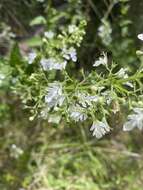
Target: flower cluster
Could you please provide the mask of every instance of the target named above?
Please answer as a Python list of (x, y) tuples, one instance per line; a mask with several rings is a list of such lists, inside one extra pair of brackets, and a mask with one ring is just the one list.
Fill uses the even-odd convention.
[(53, 58), (45, 59), (44, 57), (42, 60), (41, 58), (40, 64), (41, 64), (44, 71), (53, 70), (61, 70), (65, 69), (65, 68), (67, 64), (67, 63), (68, 62), (64, 61), (61, 62)]
[[(65, 70), (66, 67), (68, 62), (72, 61), (73, 62), (77, 62), (77, 53), (76, 49), (77, 45), (79, 47), (83, 38), (84, 34), (85, 36), (84, 26), (86, 25), (85, 21), (81, 21), (79, 27), (75, 25), (70, 25), (68, 28), (68, 29), (67, 33), (64, 32), (59, 35), (55, 35), (57, 34), (51, 30), (47, 31), (44, 32), (43, 41), (43, 49), (41, 58), (40, 63), (44, 71), (57, 70)], [(38, 57), (36, 52), (34, 51), (32, 51), (28, 54), (27, 59), (28, 63), (30, 64), (34, 63), (35, 59)], [(46, 46), (48, 46), (48, 51), (45, 47)], [(53, 42), (54, 40), (54, 44)]]
[[(27, 57), (27, 64), (24, 71), (27, 72), (22, 79), (21, 72), (19, 75), (20, 80), (16, 81), (17, 87), (18, 85), (17, 91), (21, 93), (21, 98), (25, 104), (25, 102), (32, 102), (32, 105), (30, 106), (32, 115), (29, 120), (32, 120), (37, 116), (48, 120), (48, 122), (57, 124), (61, 121), (82, 122), (92, 123), (90, 130), (95, 137), (99, 139), (111, 131), (108, 122), (110, 114), (119, 114), (121, 108), (127, 106), (130, 112), (130, 107), (134, 107), (134, 103), (139, 101), (142, 94), (142, 86), (143, 70), (141, 69), (137, 70), (134, 74), (130, 74), (129, 69), (118, 67), (118, 65), (108, 60), (107, 54), (103, 52), (99, 58), (94, 62), (92, 72), (81, 70), (76, 78), (69, 71), (72, 69), (76, 72), (75, 66), (78, 60), (77, 49), (80, 45), (84, 35), (85, 35), (85, 22), (82, 20), (79, 26), (72, 24), (59, 34), (57, 34), (51, 30), (45, 31), (43, 38), (43, 42), (40, 51), (31, 51)], [(134, 108), (133, 113), (128, 116), (123, 128), (124, 131), (129, 131), (136, 127), (142, 130), (143, 124), (143, 104), (138, 108)], [(110, 28), (108, 23), (104, 21), (102, 26), (100, 26), (98, 32), (102, 39), (105, 32), (104, 38), (108, 44), (111, 42), (110, 38), (111, 30), (105, 30)], [(142, 40), (142, 33), (137, 37)], [(23, 69), (19, 68), (19, 72)]]

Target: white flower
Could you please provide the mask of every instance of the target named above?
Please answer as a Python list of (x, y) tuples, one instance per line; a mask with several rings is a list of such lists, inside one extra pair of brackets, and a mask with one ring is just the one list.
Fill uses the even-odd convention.
[(98, 102), (100, 99), (100, 97), (96, 95), (92, 96), (88, 94), (83, 93), (79, 93), (78, 91), (77, 96), (79, 100), (79, 102), (83, 107), (87, 108), (85, 107), (90, 106), (94, 103), (92, 102)]
[(77, 31), (78, 29), (79, 28), (75, 25), (69, 25), (68, 28), (69, 33), (71, 34)]
[(107, 104), (108, 105), (110, 105), (115, 98), (116, 100), (116, 94), (115, 94), (112, 92), (108, 90), (103, 92), (100, 94), (104, 97)]
[(62, 53), (63, 53), (63, 57), (68, 60), (70, 60), (70, 59), (74, 62), (78, 61), (77, 60), (77, 53), (75, 48), (74, 47), (68, 48), (70, 49), (63, 48)]
[(67, 61), (60, 62), (53, 58), (48, 58), (50, 59), (41, 59), (40, 64), (42, 65), (43, 69), (43, 70), (47, 71), (48, 70), (61, 70), (65, 69), (67, 62)]
[(71, 47), (69, 50), (69, 54), (71, 58), (72, 61), (75, 62), (77, 61), (77, 53), (75, 48)]
[(139, 39), (143, 41), (143, 32), (142, 34), (138, 34), (137, 38), (138, 36), (138, 40)]
[(103, 137), (104, 135), (110, 131), (110, 128), (105, 118), (101, 121), (97, 121), (99, 120), (93, 122), (92, 127), (91, 125), (90, 131), (94, 132), (93, 133), (93, 136), (96, 136), (97, 139), (99, 139)]
[(91, 105), (91, 102), (98, 102), (100, 99), (100, 97), (96, 95), (94, 96), (88, 95), (86, 96), (85, 97), (85, 102), (89, 105)]
[(48, 114), (50, 110), (50, 108), (46, 106), (47, 107), (45, 107), (41, 110), (40, 117), (44, 119), (45, 121), (47, 119), (49, 114)]
[(64, 101), (65, 97), (62, 92), (62, 84), (58, 82), (52, 82), (54, 83), (50, 83), (47, 91), (48, 92), (46, 96), (45, 97), (45, 102), (48, 104), (49, 108), (55, 107), (59, 105), (59, 106), (63, 106), (62, 105)]
[(59, 123), (61, 119), (61, 115), (53, 114), (54, 115), (50, 115), (48, 119), (48, 122), (51, 123), (59, 124)]
[(127, 68), (122, 68), (115, 74), (120, 78), (125, 78), (126, 74)]
[(5, 75), (1, 73), (0, 74), (0, 80), (1, 80), (5, 79)]
[(142, 56), (143, 55), (143, 51), (139, 50), (137, 50), (136, 53), (137, 55)]
[(108, 62), (108, 59), (106, 54), (104, 52), (103, 55), (100, 57), (99, 58), (96, 62), (95, 60), (95, 63), (92, 65), (95, 67), (97, 67), (101, 65), (105, 65), (106, 66)]
[(74, 121), (78, 122), (79, 121), (83, 121), (87, 119), (87, 114), (85, 113), (85, 109), (80, 106), (81, 105), (76, 104), (76, 105), (69, 107), (70, 116)]
[(5, 75), (1, 73), (0, 74), (0, 84), (1, 86), (5, 78)]
[(37, 2), (43, 3), (45, 0), (37, 0)]
[(130, 86), (128, 87), (133, 88), (134, 87), (132, 83), (130, 82), (126, 82), (125, 85)]
[(125, 131), (129, 131), (137, 127), (137, 128), (141, 130), (143, 127), (143, 108), (134, 108), (133, 111), (134, 113), (129, 115), (127, 121), (123, 126), (123, 130)]
[[(127, 79), (128, 78), (128, 74), (126, 72), (129, 70), (126, 68), (122, 68), (115, 74), (120, 78)], [(129, 82), (125, 82), (124, 85), (126, 85), (130, 87), (131, 88), (133, 88), (134, 87), (132, 83), (128, 81)]]
[(103, 43), (103, 44), (108, 45), (112, 42), (111, 33), (112, 35), (112, 29), (110, 23), (106, 20), (102, 20), (102, 25), (100, 25), (100, 27), (98, 29), (98, 34), (101, 39)]
[(15, 83), (18, 82), (18, 77), (14, 77), (14, 79), (13, 77), (11, 81), (13, 84), (17, 84)]
[(54, 32), (50, 31), (46, 31), (44, 34), (45, 37), (49, 39), (52, 39), (54, 36)]
[(11, 147), (11, 156), (15, 158), (17, 158), (23, 154), (24, 152), (21, 148), (14, 144), (12, 144)]
[[(45, 120), (49, 119), (48, 120), (49, 123), (53, 123), (58, 124), (59, 123), (61, 119), (61, 115), (57, 114), (58, 113), (51, 114), (49, 113), (50, 109), (50, 108), (51, 107), (47, 106), (42, 109), (39, 117), (40, 117)], [(56, 111), (59, 109), (57, 108), (53, 109)]]
[(28, 58), (27, 59), (29, 64), (32, 64), (37, 56), (38, 55), (34, 52), (32, 52), (28, 54)]

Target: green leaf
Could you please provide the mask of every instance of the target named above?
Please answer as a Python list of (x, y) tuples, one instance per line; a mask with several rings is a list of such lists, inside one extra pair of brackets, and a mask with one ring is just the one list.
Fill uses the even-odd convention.
[(12, 48), (10, 55), (10, 57), (9, 62), (11, 66), (13, 66), (18, 65), (22, 63), (22, 58), (19, 47), (17, 43), (15, 43)]
[(35, 47), (43, 45), (42, 44), (42, 40), (40, 36), (36, 36), (31, 38), (27, 40), (26, 39), (26, 44), (30, 47)]
[(46, 19), (42, 16), (38, 16), (36, 17), (30, 22), (30, 26), (38, 25), (42, 24), (46, 24)]

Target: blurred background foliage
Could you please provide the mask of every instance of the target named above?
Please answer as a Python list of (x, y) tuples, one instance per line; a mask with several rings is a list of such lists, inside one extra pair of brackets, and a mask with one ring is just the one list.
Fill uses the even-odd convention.
[[(142, 32), (143, 24), (143, 2), (139, 0), (102, 0), (98, 1), (94, 0), (42, 0), (21, 0), (17, 1), (9, 0), (1, 0), (0, 3), (0, 189), (3, 190), (96, 190), (120, 190), (124, 189), (129, 190), (142, 190), (143, 184), (143, 164), (142, 160), (143, 154), (143, 137), (141, 132), (134, 131), (129, 134), (123, 133), (119, 127), (117, 129), (118, 133), (114, 132), (100, 141), (92, 137), (87, 126), (65, 125), (52, 127), (46, 122), (40, 120), (28, 121), (28, 113), (22, 107), (18, 97), (12, 94), (10, 90), (14, 81), (10, 77), (11, 70), (8, 68), (7, 62), (12, 46), (16, 41), (19, 45), (20, 50), (24, 55), (32, 48), (38, 48), (41, 42), (41, 36), (44, 30), (61, 28), (72, 22), (74, 23), (77, 17), (87, 19), (86, 35), (78, 52), (79, 59), (77, 70), (83, 67), (90, 71), (94, 58), (98, 57), (102, 51), (107, 51), (109, 59), (112, 59), (120, 65), (128, 66), (134, 70), (141, 60), (137, 57), (135, 52), (140, 46), (136, 38), (137, 34)], [(114, 125), (118, 119), (114, 115), (112, 121)]]

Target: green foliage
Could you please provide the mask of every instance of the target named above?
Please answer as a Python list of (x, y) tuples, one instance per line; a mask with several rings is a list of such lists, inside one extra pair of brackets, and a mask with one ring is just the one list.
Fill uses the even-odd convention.
[[(10, 63), (13, 67), (13, 69), (18, 71), (17, 75), (18, 77), (15, 85), (14, 90), (21, 98), (26, 108), (29, 108), (32, 114), (29, 119), (32, 120), (37, 117), (47, 119), (50, 123), (69, 122), (75, 121), (75, 122), (87, 120), (87, 123), (93, 123), (91, 129), (93, 131), (93, 135), (100, 138), (111, 130), (108, 125), (111, 114), (118, 114), (126, 107), (128, 113), (137, 108), (142, 109), (142, 104), (138, 103), (138, 102), (142, 101), (142, 79), (143, 77), (142, 66), (135, 70), (131, 71), (126, 67), (122, 68), (122, 62), (118, 64), (108, 58), (105, 52), (101, 57), (93, 63), (94, 71), (86, 71), (82, 68), (76, 73), (76, 64), (78, 60), (76, 49), (80, 47), (85, 34), (86, 20), (80, 20), (78, 16), (75, 21), (73, 18), (75, 24), (70, 23), (70, 26), (62, 25), (62, 30), (54, 27), (54, 31), (52, 31), (53, 27), (44, 33), (42, 40), (43, 42), (38, 52), (29, 53), (27, 60), (21, 57), (17, 46), (13, 48), (10, 59)], [(101, 38), (104, 45), (108, 46), (113, 50), (116, 44), (110, 45), (112, 41), (111, 35), (112, 29), (107, 19), (109, 15), (105, 14), (101, 22), (102, 23), (98, 30), (99, 37)], [(121, 17), (120, 21), (122, 29), (121, 33), (121, 37), (126, 37), (128, 30), (128, 24), (130, 23), (127, 19), (126, 22)], [(54, 15), (57, 19), (53, 20), (51, 26), (56, 25), (61, 18), (61, 17), (56, 17), (58, 14), (52, 7), (51, 15)], [(121, 43), (120, 49), (126, 49), (130, 43), (128, 43), (127, 40)], [(121, 10), (123, 15), (126, 15), (126, 11)], [(69, 21), (66, 17), (64, 21)], [(71, 69), (75, 70), (72, 74)], [(126, 117), (125, 112), (123, 112), (125, 118)], [(114, 6), (114, 2), (110, 5)], [(19, 65), (21, 61), (23, 64)], [(103, 126), (104, 129), (100, 131)]]
[[(127, 0), (115, 0), (94, 2), (93, 0), (84, 1), (78, 0), (59, 1), (55, 0), (30, 0), (15, 2), (7, 0), (0, 2), (0, 9), (4, 11), (0, 15), (4, 18), (0, 26), (0, 53), (2, 52), (0, 59), (0, 153), (0, 189), (5, 190), (94, 190), (109, 190), (114, 189), (141, 190), (143, 181), (142, 162), (142, 133), (136, 129), (129, 134), (122, 131), (129, 131), (135, 128), (142, 130), (143, 126), (143, 84), (142, 49), (138, 50), (135, 40), (137, 36), (132, 36), (130, 31), (133, 24), (128, 14), (131, 3)], [(11, 20), (8, 15), (12, 15)], [(137, 38), (142, 40), (141, 36)], [(102, 140), (98, 139), (104, 136)]]
[(46, 24), (46, 19), (42, 16), (37, 16), (37, 17), (33, 19), (30, 23), (30, 26), (38, 25), (42, 24)]

